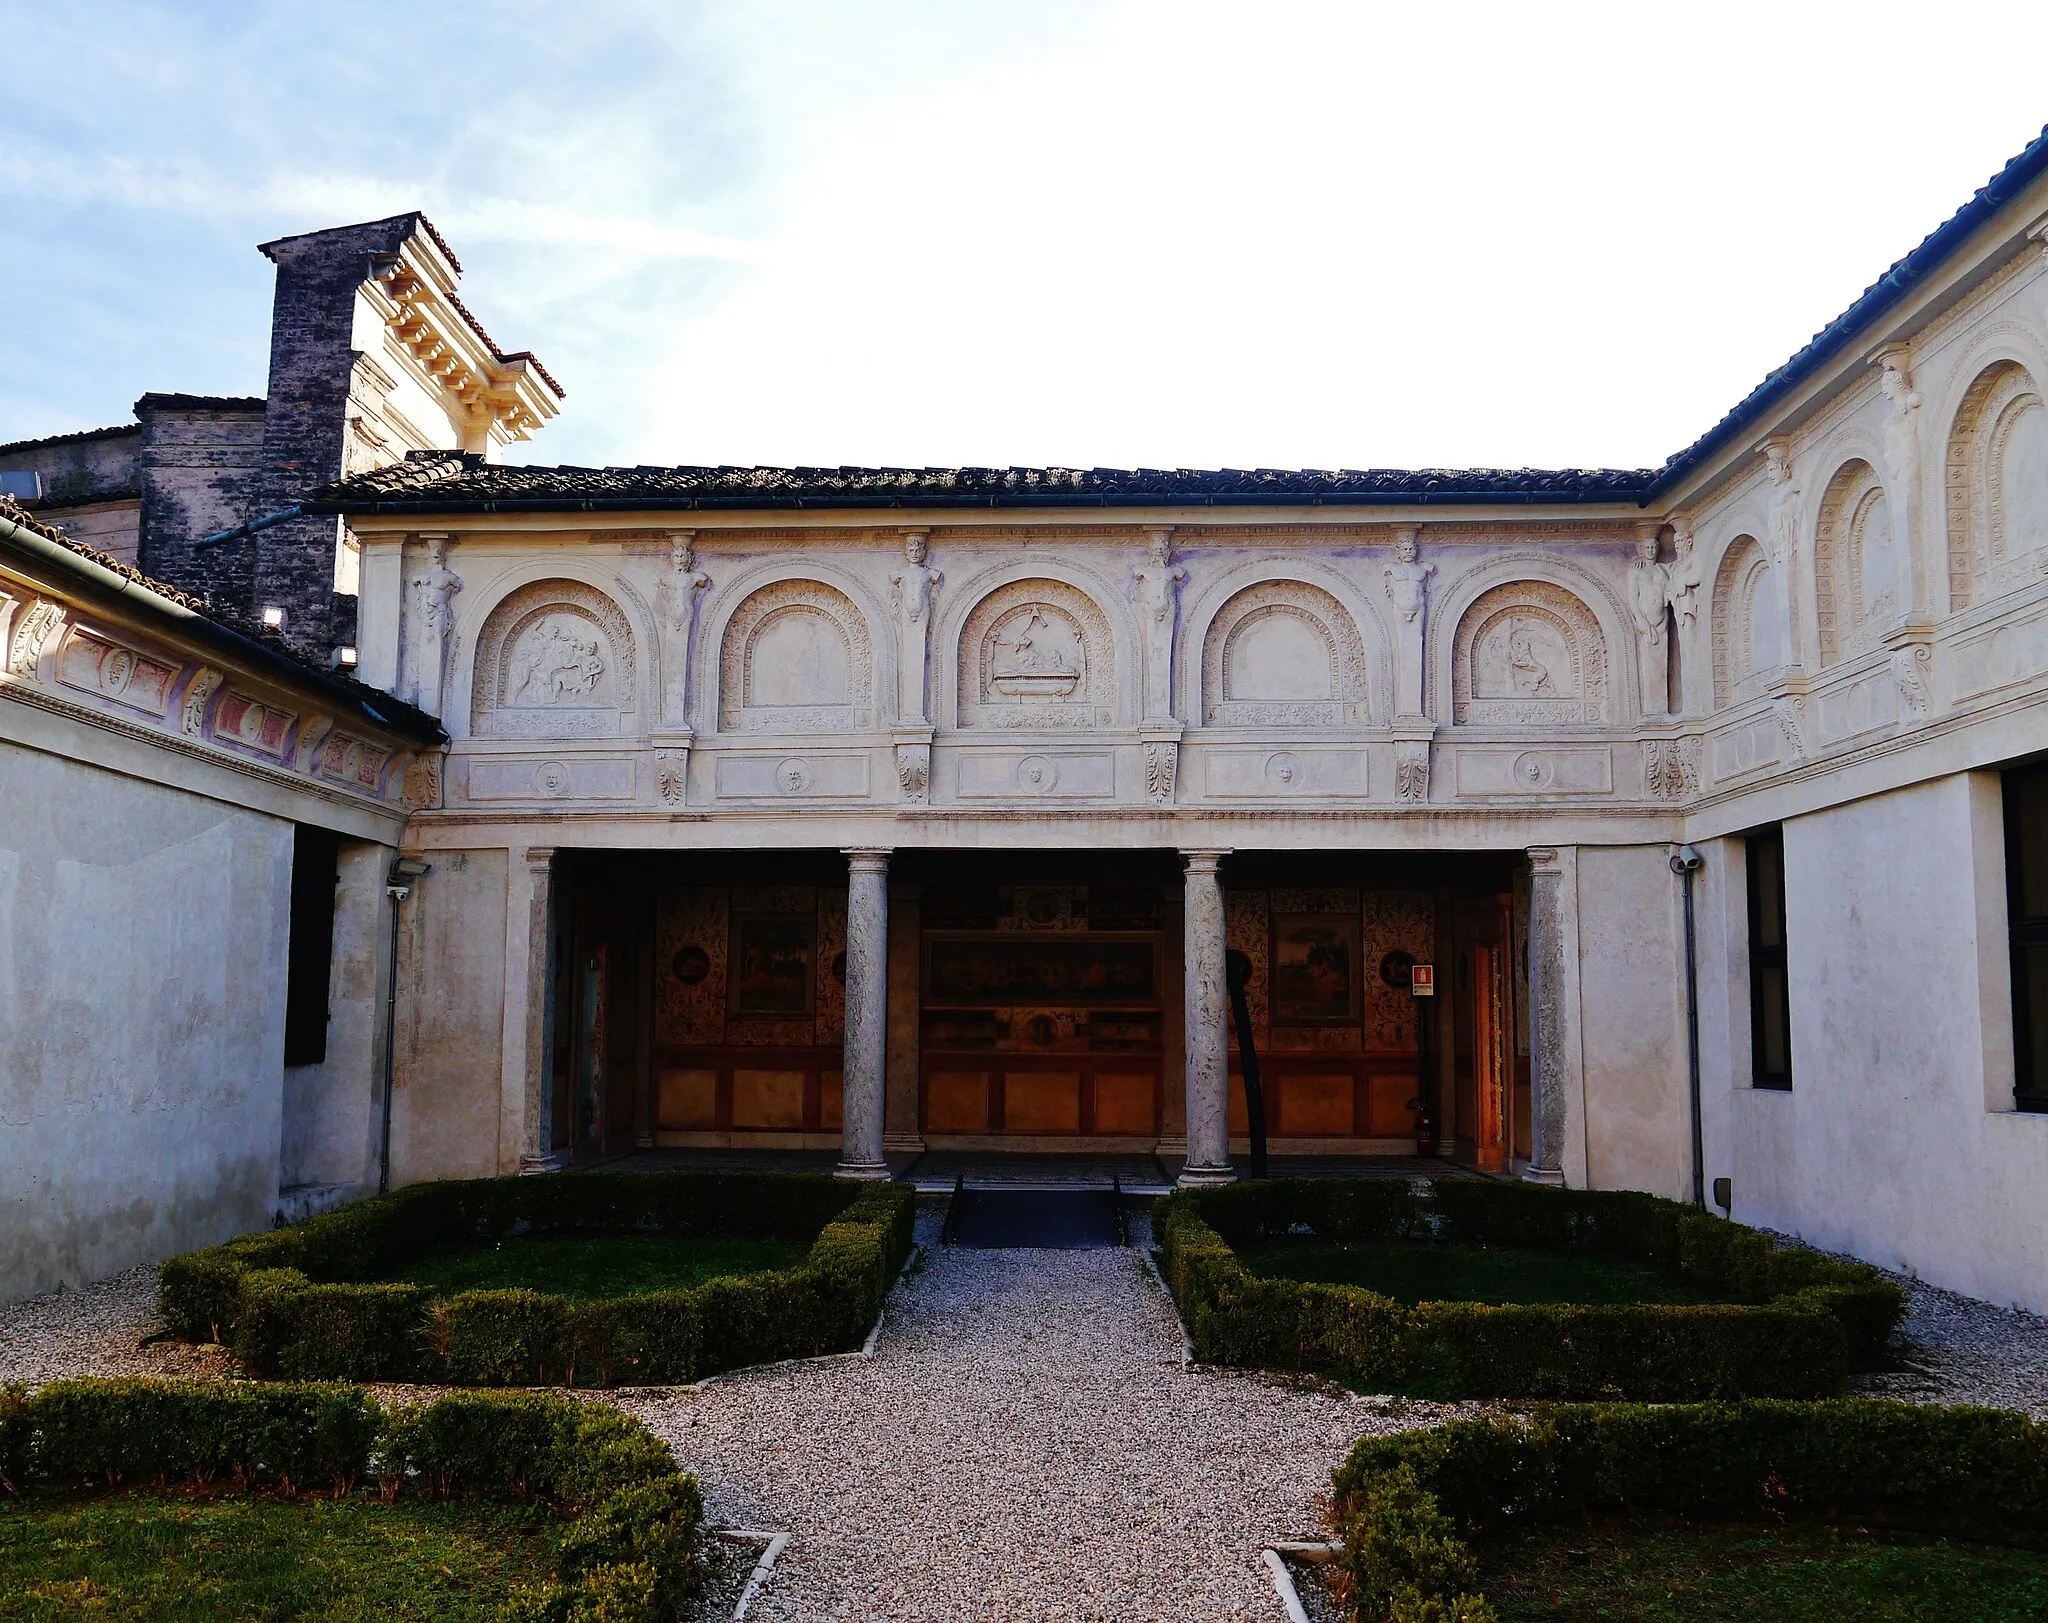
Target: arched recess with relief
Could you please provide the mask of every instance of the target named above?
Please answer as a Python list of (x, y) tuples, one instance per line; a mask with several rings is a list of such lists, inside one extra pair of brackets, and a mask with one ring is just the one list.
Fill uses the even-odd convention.
[(725, 624), (719, 650), (719, 727), (726, 732), (841, 732), (869, 730), (874, 724), (872, 649), (865, 617), (845, 594), (822, 581), (788, 578), (758, 587), (739, 604)]
[(956, 660), (958, 726), (1012, 730), (1102, 728), (1116, 724), (1116, 650), (1110, 624), (1096, 601), (1078, 586), (1056, 579), (1040, 577), (1013, 581), (994, 588), (976, 602), (963, 621)]
[(1204, 724), (1225, 727), (1347, 727), (1371, 724), (1369, 665), (1359, 630), (1349, 611), (1330, 592), (1301, 580), (1277, 579), (1250, 584), (1233, 594), (1210, 620), (1203, 642), (1201, 674), (1201, 717)]
[(1950, 606), (1952, 611), (2009, 591), (2039, 576), (2048, 562), (2048, 411), (2035, 378), (2019, 363), (2007, 360), (1986, 367), (1973, 381), (1954, 418), (1947, 448), (1946, 520)]
[(1869, 460), (1851, 457), (1832, 476), (1821, 500), (1815, 536), (1815, 608), (1823, 666), (1873, 646), (1879, 629), (1892, 618), (1901, 600), (1894, 521), (1889, 493)]
[(1785, 614), (1779, 586), (1759, 541), (1748, 534), (1738, 536), (1727, 546), (1716, 573), (1712, 606), (1715, 705), (1724, 705), (1748, 697), (1787, 664), (1789, 644)]
[(1614, 715), (1613, 682), (1607, 641), (1596, 615), (1577, 594), (1551, 581), (1523, 579), (1496, 584), (1474, 600), (1459, 619), (1452, 649), (1453, 720), (1461, 725), (1550, 726), (1600, 725)]
[(640, 731), (635, 640), (627, 617), (613, 597), (584, 582), (550, 578), (516, 587), (491, 609), (479, 634), (471, 674), (470, 717), (473, 736), (529, 738), (618, 737)]

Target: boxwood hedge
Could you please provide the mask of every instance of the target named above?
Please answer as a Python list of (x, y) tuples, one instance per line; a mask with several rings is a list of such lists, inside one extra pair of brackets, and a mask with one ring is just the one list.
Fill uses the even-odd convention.
[[(1905, 1306), (1903, 1293), (1875, 1269), (1777, 1245), (1764, 1235), (1646, 1194), (1563, 1190), (1499, 1180), (1440, 1180), (1424, 1191), (1405, 1179), (1261, 1181), (1171, 1195), (1154, 1218), (1165, 1273), (1199, 1358), (1210, 1362), (1321, 1371), (1357, 1385), (1428, 1396), (1671, 1401), (1747, 1397), (1807, 1398), (1837, 1392), (1852, 1365), (1878, 1361)], [(1489, 1305), (1450, 1301), (1407, 1305), (1358, 1287), (1262, 1277), (1242, 1266), (1231, 1242), (1304, 1233), (1335, 1240), (1413, 1239), (1505, 1244), (1624, 1257), (1666, 1265), (1737, 1298), (1731, 1305)]]
[[(916, 1193), (893, 1183), (858, 1185), (811, 1174), (581, 1173), (418, 1185), (299, 1223), (173, 1258), (161, 1269), (160, 1302), (166, 1323), (176, 1335), (227, 1343), (250, 1373), (266, 1378), (419, 1381), (464, 1385), (678, 1384), (742, 1365), (857, 1347), (909, 1252)], [(412, 1256), (445, 1247), (572, 1231), (816, 1238), (800, 1267), (709, 1280), (697, 1286), (583, 1301), (522, 1289), (473, 1290), (442, 1298), (426, 1287), (383, 1279)]]
[(1798, 1516), (1881, 1521), (1939, 1533), (1986, 1537), (2018, 1533), (2037, 1538), (2048, 1507), (2048, 1430), (2008, 1410), (1922, 1406), (1879, 1400), (1836, 1399), (1813, 1402), (1753, 1401), (1665, 1406), (1626, 1404), (1549, 1407), (1523, 1418), (1492, 1416), (1395, 1436), (1362, 1438), (1333, 1476), (1335, 1504), (1358, 1617), (1368, 1623), (1482, 1623), (1493, 1615), (1478, 1591), (1477, 1564), (1464, 1539), (1501, 1527), (1623, 1510), (1720, 1519)]
[(508, 1494), (540, 1499), (563, 1518), (555, 1543), (557, 1578), (517, 1596), (505, 1616), (534, 1623), (603, 1618), (613, 1623), (657, 1623), (675, 1617), (698, 1583), (703, 1504), (696, 1480), (678, 1470), (667, 1448), (636, 1421), (608, 1407), (530, 1393), (463, 1393), (385, 1411), (361, 1388), (312, 1384), (190, 1383), (125, 1379), (61, 1381), (27, 1393), (0, 1389), (0, 1490), (15, 1495), (37, 1485), (61, 1488), (193, 1484), (346, 1493), (372, 1473), (382, 1494)]

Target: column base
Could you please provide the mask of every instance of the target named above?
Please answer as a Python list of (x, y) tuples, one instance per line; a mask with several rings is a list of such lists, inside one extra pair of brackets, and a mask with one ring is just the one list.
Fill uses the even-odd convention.
[(1531, 1166), (1524, 1169), (1521, 1175), (1522, 1181), (1552, 1187), (1563, 1187), (1565, 1180), (1561, 1170), (1539, 1168)]
[(887, 1181), (891, 1175), (885, 1162), (855, 1162), (841, 1161), (835, 1167), (833, 1176), (842, 1179), (865, 1181)]
[(1233, 1167), (1226, 1165), (1218, 1167), (1184, 1167), (1176, 1179), (1176, 1186), (1182, 1188), (1197, 1188), (1221, 1186), (1235, 1182), (1238, 1175)]
[(569, 1154), (565, 1151), (557, 1151), (542, 1155), (528, 1154), (521, 1157), (519, 1171), (521, 1176), (561, 1172), (569, 1165)]

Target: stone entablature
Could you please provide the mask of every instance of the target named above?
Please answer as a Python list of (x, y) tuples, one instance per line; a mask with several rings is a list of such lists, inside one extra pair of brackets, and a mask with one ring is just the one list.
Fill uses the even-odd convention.
[[(394, 835), (407, 813), (438, 802), (441, 752), (426, 742), (427, 726), (403, 732), (374, 720), (384, 695), (365, 692), (356, 703), (340, 703), (318, 681), (293, 682), (283, 658), (238, 657), (232, 639), (188, 634), (206, 623), (132, 580), (95, 578), (89, 559), (24, 551), (16, 542), (33, 534), (0, 514), (0, 699), (84, 726), (87, 739), (115, 733), (290, 792), (309, 802), (303, 821), (329, 821), (310, 802), (357, 814)], [(97, 760), (112, 746), (102, 741), (87, 750)]]

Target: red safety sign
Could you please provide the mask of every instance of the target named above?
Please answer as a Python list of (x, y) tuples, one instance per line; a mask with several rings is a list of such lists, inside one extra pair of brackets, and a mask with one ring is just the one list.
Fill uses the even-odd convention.
[(1412, 994), (1417, 997), (1430, 997), (1434, 995), (1434, 965), (1430, 963), (1414, 963), (1410, 972)]

